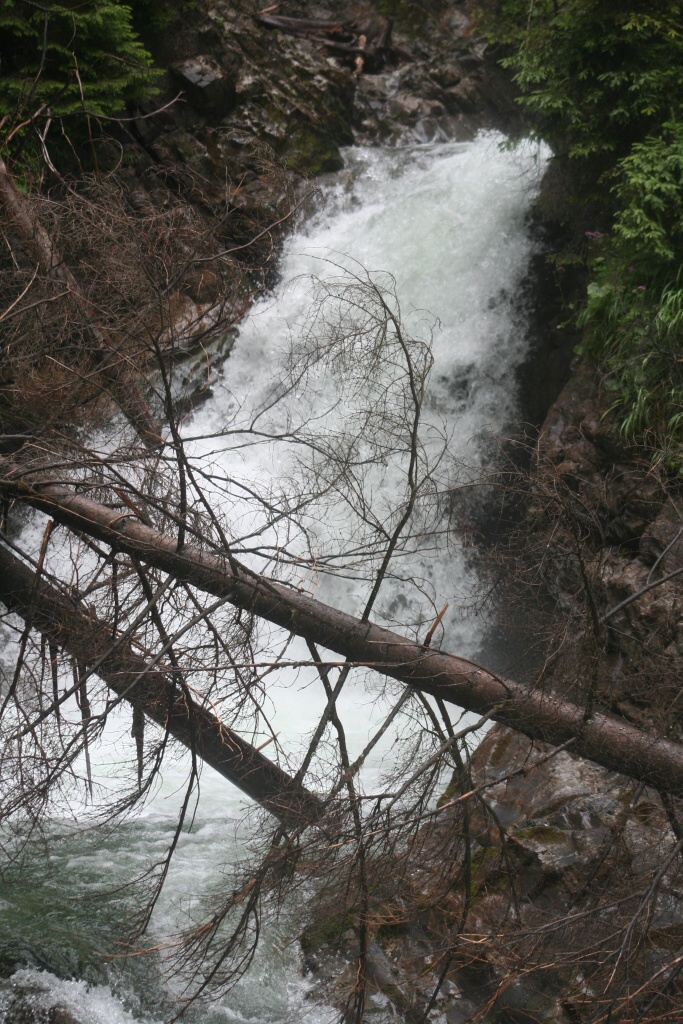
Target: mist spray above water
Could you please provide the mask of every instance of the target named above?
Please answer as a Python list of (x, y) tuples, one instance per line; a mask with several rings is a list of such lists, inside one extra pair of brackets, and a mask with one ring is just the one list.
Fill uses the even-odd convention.
[[(525, 319), (517, 299), (534, 247), (525, 220), (542, 171), (544, 154), (528, 143), (513, 151), (500, 149), (501, 137), (488, 133), (471, 142), (390, 151), (360, 148), (348, 151), (346, 169), (323, 187), (324, 203), (287, 244), (278, 287), (251, 310), (209, 402), (183, 427), (189, 452), (221, 482), (232, 480), (230, 516), (241, 545), (238, 555), (258, 569), (295, 581), (326, 602), (359, 615), (367, 602), (381, 547), (368, 544), (367, 519), (346, 479), (320, 481), (319, 455), (325, 444), (352, 450), (364, 497), (377, 521), (388, 529), (406, 500), (409, 477), (405, 452), (385, 442), (365, 406), (356, 401), (364, 381), (353, 382), (353, 351), (343, 365), (307, 356), (321, 326), (332, 327), (342, 292), (337, 281), (371, 282), (384, 296), (396, 295), (415, 359), (432, 359), (421, 409), (421, 458), (443, 485), (450, 467), (463, 462), (475, 468), (488, 449), (478, 439), (482, 432), (499, 433), (516, 417), (514, 373), (527, 351)], [(116, 920), (110, 904), (73, 902), (73, 879), (94, 892), (143, 870), (169, 842), (186, 767), (182, 757), (164, 770), (164, 784), (151, 805), (105, 840), (79, 838), (55, 852), (49, 876), (17, 890), (0, 909), (0, 922), (30, 948), (45, 949), (47, 964), (68, 962), (68, 944), (79, 929), (103, 938)], [(483, 634), (476, 620), (458, 615), (458, 605), (472, 580), (459, 538), (443, 525), (439, 506), (427, 497), (377, 596), (373, 617), (416, 635), (448, 601), (442, 646), (465, 656), (478, 652)], [(243, 798), (206, 769), (192, 831), (182, 837), (163, 896), (151, 924), (159, 943), (194, 919), (198, 894), (219, 884), (226, 865), (242, 854), (248, 843), (248, 825), (239, 823)], [(38, 999), (66, 1004), (84, 1021), (160, 1020), (158, 1005), (174, 986), (152, 961), (107, 967), (108, 983), (88, 990), (85, 980), (66, 982), (39, 968), (23, 968), (15, 980), (35, 987)], [(222, 1002), (192, 1012), (207, 1024), (227, 1019), (274, 1022), (303, 1018), (305, 993), (297, 950), (285, 922), (271, 927), (253, 971)], [(268, 689), (269, 712), (285, 755), (295, 764), (304, 739), (316, 723), (325, 698), (313, 672), (281, 670)], [(338, 706), (354, 758), (388, 707), (377, 694), (378, 683), (360, 675), (344, 691)], [(388, 733), (365, 769), (364, 784), (370, 790), (380, 782), (383, 762), (391, 759), (392, 736)], [(117, 764), (116, 742), (106, 738), (93, 753), (94, 771), (107, 778)], [(400, 403), (410, 380), (403, 367), (401, 388), (384, 392), (383, 420), (400, 419)], [(309, 659), (302, 641), (295, 640), (287, 650), (291, 661)], [(299, 510), (286, 505), (291, 487), (308, 498)], [(283, 641), (273, 630), (263, 640), (265, 656)], [(41, 922), (37, 902), (59, 908), (51, 920)], [(330, 1009), (307, 1009), (311, 1020), (329, 1020)], [(287, 515), (265, 515), (262, 498)], [(365, 414), (366, 434), (353, 429)]]

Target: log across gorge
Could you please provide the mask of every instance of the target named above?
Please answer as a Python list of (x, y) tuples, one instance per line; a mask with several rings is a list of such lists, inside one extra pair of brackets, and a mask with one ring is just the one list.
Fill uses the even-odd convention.
[(117, 695), (162, 727), (222, 776), (287, 824), (311, 822), (321, 815), (323, 806), (321, 801), (194, 699), (189, 688), (178, 685), (156, 665), (135, 653), (129, 641), (122, 637), (112, 638), (112, 629), (73, 595), (65, 596), (43, 579), (37, 579), (31, 569), (4, 546), (0, 544), (0, 599), (9, 610), (18, 614), (50, 642), (56, 644), (90, 671), (95, 671)]
[[(30, 479), (4, 458), (0, 462), (0, 494), (43, 511), (68, 528), (109, 545), (207, 593), (223, 598), (237, 607), (277, 625), (347, 659), (353, 665), (369, 667), (421, 691), (474, 712), (484, 714), (531, 737), (553, 745), (570, 744), (574, 753), (668, 793), (683, 794), (683, 746), (636, 728), (627, 723), (595, 711), (588, 715), (584, 708), (537, 689), (508, 680), (455, 655), (433, 650), (391, 631), (338, 610), (292, 588), (251, 572), (226, 554), (210, 552), (189, 544), (178, 548), (177, 538), (154, 529), (132, 516), (123, 517), (70, 486)], [(2, 601), (12, 601), (7, 587), (0, 595)]]

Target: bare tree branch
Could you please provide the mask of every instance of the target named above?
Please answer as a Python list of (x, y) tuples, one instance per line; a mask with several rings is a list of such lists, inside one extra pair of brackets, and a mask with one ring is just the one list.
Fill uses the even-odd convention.
[(181, 690), (157, 667), (148, 665), (127, 643), (112, 644), (111, 628), (73, 597), (65, 597), (43, 579), (39, 580), (29, 568), (0, 544), (0, 600), (43, 634), (50, 643), (58, 644), (82, 664), (97, 662), (97, 673), (115, 692), (164, 728), (184, 745), (197, 751), (198, 755), (221, 775), (282, 820), (314, 820), (322, 811), (322, 802), (196, 701), (187, 689)]
[(29, 478), (5, 458), (0, 458), (0, 491), (6, 498), (15, 498), (45, 512), (72, 529), (115, 547), (182, 580), (343, 656), (358, 665), (364, 665), (463, 708), (491, 717), (535, 739), (558, 745), (575, 739), (574, 750), (580, 755), (667, 792), (683, 794), (683, 746), (634, 728), (625, 722), (596, 712), (586, 721), (584, 708), (535, 689), (501, 678), (467, 660), (427, 648), (393, 632), (344, 613), (291, 588), (253, 573), (235, 562), (190, 545), (178, 551), (177, 540), (140, 522), (132, 515), (120, 516), (70, 487)]

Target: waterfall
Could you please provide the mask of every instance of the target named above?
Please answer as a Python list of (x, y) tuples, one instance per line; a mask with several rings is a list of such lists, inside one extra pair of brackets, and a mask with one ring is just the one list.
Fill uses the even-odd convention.
[[(287, 521), (264, 517), (252, 494), (268, 495), (281, 508), (289, 486), (308, 487), (310, 465), (289, 445), (271, 437), (304, 426), (312, 447), (332, 429), (347, 440), (357, 412), (341, 373), (314, 363), (306, 372), (306, 394), (283, 386), (294, 379), (292, 356), (302, 351), (296, 340), (310, 325), (316, 277), (329, 292), (332, 282), (349, 273), (395, 289), (410, 336), (430, 342), (433, 359), (422, 417), (425, 457), (438, 461), (445, 446), (449, 466), (463, 462), (475, 471), (491, 450), (481, 436), (501, 434), (516, 416), (515, 373), (527, 350), (525, 313), (517, 299), (534, 247), (525, 219), (543, 169), (545, 154), (529, 142), (506, 150), (499, 135), (485, 132), (473, 141), (389, 150), (354, 147), (346, 152), (346, 168), (322, 186), (322, 200), (287, 242), (276, 289), (252, 308), (209, 400), (183, 427), (189, 454), (207, 465), (218, 481), (234, 480), (231, 513), (243, 537), (258, 534), (270, 554), (239, 554), (257, 568), (293, 578), (327, 602), (359, 615), (369, 592), (364, 560), (379, 557), (353, 549), (361, 527), (353, 501), (330, 488), (307, 503), (305, 514)], [(46, 867), (42, 865), (4, 888), (0, 902), (0, 931), (8, 938), (0, 949), (24, 947), (32, 953), (0, 991), (0, 1019), (15, 986), (34, 992), (37, 1004), (67, 1006), (80, 1021), (107, 1024), (161, 1021), (174, 986), (157, 960), (99, 959), (97, 950), (108, 948), (117, 929), (117, 898), (96, 899), (97, 890), (113, 888), (147, 866), (169, 844), (187, 765), (181, 754), (164, 767), (163, 784), (150, 803), (110, 834), (84, 833), (56, 845)], [(373, 616), (417, 636), (448, 601), (442, 647), (467, 657), (478, 654), (484, 636), (478, 619), (458, 614), (464, 595), (475, 583), (462, 540), (438, 525), (430, 535), (417, 531), (379, 593)], [(250, 826), (242, 796), (206, 769), (191, 831), (182, 835), (164, 893), (153, 919), (151, 936), (161, 944), (192, 920), (200, 894), (220, 885), (223, 869), (248, 848)], [(187, 1019), (213, 1024), (226, 1020), (273, 1024), (293, 1020), (328, 1021), (334, 1011), (308, 1004), (297, 945), (285, 919), (270, 923), (255, 965), (234, 991), (216, 1003), (191, 1010)], [(283, 751), (295, 761), (325, 702), (314, 673), (283, 668), (268, 686), (268, 705)], [(387, 707), (377, 679), (359, 673), (344, 692), (339, 707), (354, 757)], [(388, 517), (406, 482), (405, 455), (390, 454), (383, 464), (377, 457), (362, 480), (379, 518)], [(116, 774), (118, 744), (113, 729), (92, 753), (94, 773), (104, 782)], [(391, 732), (375, 750), (362, 780), (370, 791), (381, 779), (383, 760), (391, 758)], [(309, 658), (302, 642), (294, 641), (286, 655), (291, 662)], [(262, 642), (273, 649), (281, 642), (275, 630)], [(343, 571), (335, 571), (335, 552), (344, 551)], [(262, 436), (247, 432), (256, 421)]]

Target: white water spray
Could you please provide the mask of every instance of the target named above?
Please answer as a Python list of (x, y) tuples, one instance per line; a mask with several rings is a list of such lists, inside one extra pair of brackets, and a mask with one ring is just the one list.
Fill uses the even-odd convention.
[[(500, 149), (501, 137), (486, 133), (473, 142), (393, 151), (354, 149), (347, 154), (347, 168), (324, 188), (325, 207), (288, 241), (278, 293), (258, 303), (243, 326), (213, 397), (184, 428), (196, 458), (205, 452), (216, 472), (277, 493), (284, 462), (273, 447), (207, 439), (236, 414), (246, 422), (282, 377), (290, 332), (296, 333), (310, 306), (310, 286), (300, 275), (340, 273), (327, 262), (393, 274), (404, 314), (415, 331), (425, 324), (424, 309), (434, 318), (433, 363), (425, 412), (425, 427), (448, 438), (449, 455), (475, 463), (483, 450), (475, 440), (482, 430), (500, 431), (515, 418), (514, 372), (526, 352), (525, 324), (515, 299), (529, 265), (533, 246), (524, 220), (542, 170), (543, 156), (530, 144), (513, 151)], [(67, 950), (90, 920), (93, 943), (115, 926), (115, 907), (71, 900), (71, 880), (95, 891), (142, 870), (168, 845), (178, 805), (177, 789), (187, 768), (182, 761), (165, 769), (164, 785), (151, 805), (107, 839), (79, 839), (54, 852), (48, 875), (8, 890), (0, 907), (0, 926), (14, 940), (44, 952), (46, 967), (58, 961), (83, 979), (66, 982), (39, 965), (20, 969), (14, 983), (34, 988), (37, 1002), (66, 1005), (80, 1020), (127, 1022), (135, 1018), (152, 1024), (163, 1017), (157, 1006), (164, 989), (155, 965), (108, 968), (109, 986), (87, 987), (88, 972)], [(182, 928), (194, 909), (196, 894), (218, 884), (224, 869), (243, 849), (249, 838), (239, 820), (243, 799), (210, 771), (204, 771), (194, 829), (182, 838), (152, 929), (160, 940)], [(450, 602), (443, 646), (465, 656), (477, 653), (483, 636), (477, 621), (457, 616), (457, 603), (469, 573), (457, 538), (428, 538), (405, 553), (400, 570), (383, 588), (377, 611), (408, 631), (429, 620), (435, 604)], [(330, 1010), (306, 1007), (297, 948), (285, 924), (272, 928), (254, 969), (232, 994), (212, 1006), (196, 1011), (196, 1019), (211, 1024), (228, 1019), (272, 1024), (303, 1019), (305, 1007), (313, 1022), (330, 1019)], [(324, 701), (313, 674), (283, 671), (268, 695), (283, 748), (294, 756), (316, 721)], [(387, 708), (360, 679), (345, 690), (339, 705), (354, 757)], [(368, 593), (360, 573), (306, 575), (307, 584), (324, 600), (358, 614)], [(309, 536), (326, 552), (349, 541), (354, 519), (346, 511), (320, 507), (316, 521), (312, 506)], [(391, 504), (391, 487), (401, 475), (399, 465), (371, 479), (379, 503)], [(116, 748), (110, 743), (93, 752), (95, 771), (106, 777), (116, 762)], [(391, 757), (389, 735), (366, 772), (365, 785), (372, 787), (380, 776), (383, 757)], [(247, 499), (233, 508), (243, 534), (259, 528)], [(342, 416), (344, 393), (335, 398), (325, 380), (321, 399)], [(290, 417), (304, 414), (294, 394), (282, 406)], [(401, 581), (408, 577), (422, 580), (421, 593)], [(8, 988), (0, 994), (0, 1015), (12, 996)], [(307, 653), (295, 642), (289, 654), (307, 659)], [(41, 924), (40, 910), (47, 905), (55, 909)]]

